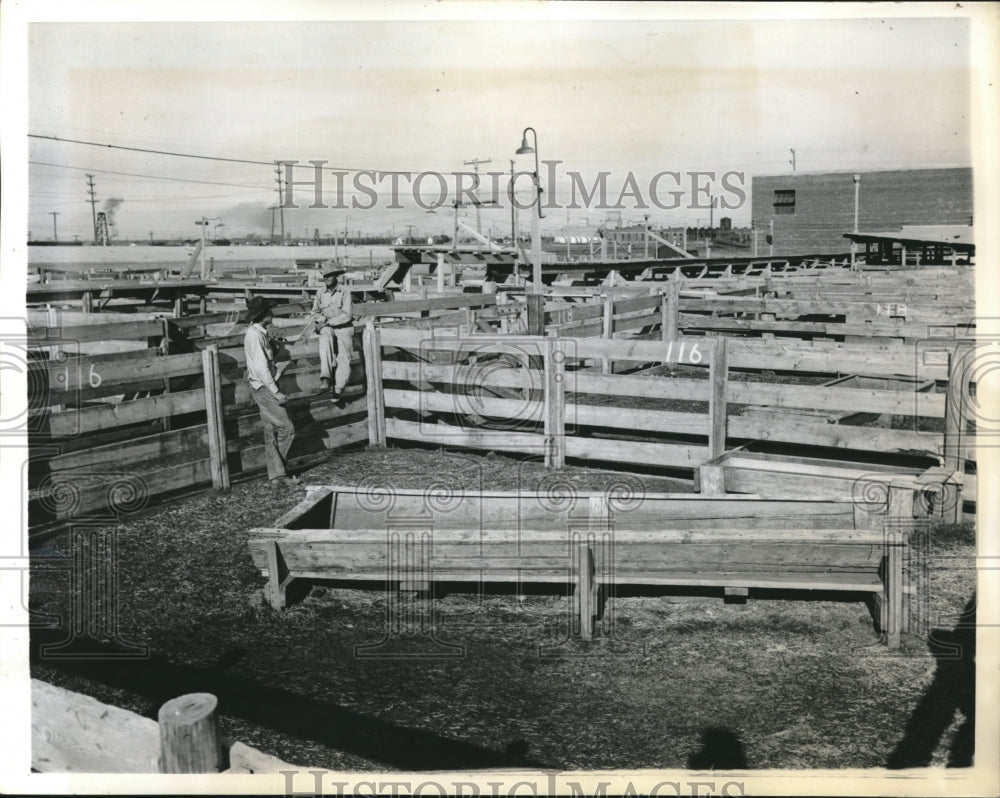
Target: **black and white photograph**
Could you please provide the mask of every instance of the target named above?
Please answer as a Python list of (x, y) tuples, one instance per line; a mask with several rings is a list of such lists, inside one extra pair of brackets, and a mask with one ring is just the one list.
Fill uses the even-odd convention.
[(178, 3), (12, 2), (0, 6), (3, 182), (0, 251), (0, 478), (9, 522), (0, 555), (3, 793), (542, 796), (998, 795), (1000, 335), (998, 260), (1000, 5), (943, 3), (227, 2)]

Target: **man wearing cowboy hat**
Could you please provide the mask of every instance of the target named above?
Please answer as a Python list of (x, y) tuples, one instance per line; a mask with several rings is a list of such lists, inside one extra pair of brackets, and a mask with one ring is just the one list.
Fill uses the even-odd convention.
[(319, 330), (320, 376), (324, 390), (333, 389), (336, 406), (344, 408), (342, 394), (350, 375), (354, 336), (352, 316), (352, 299), (350, 291), (338, 285), (339, 279), (346, 271), (327, 261), (323, 275), (324, 283), (316, 293), (311, 311)]
[(284, 406), (288, 398), (280, 390), (276, 382), (277, 370), (274, 363), (274, 356), (267, 330), (272, 325), (272, 308), (276, 302), (262, 297), (252, 297), (246, 306), (249, 324), (244, 340), (247, 374), (252, 396), (259, 408), (264, 429), (264, 448), (268, 477), (272, 485), (291, 486), (300, 484), (298, 478), (286, 473), (286, 458), (294, 438), (294, 426)]

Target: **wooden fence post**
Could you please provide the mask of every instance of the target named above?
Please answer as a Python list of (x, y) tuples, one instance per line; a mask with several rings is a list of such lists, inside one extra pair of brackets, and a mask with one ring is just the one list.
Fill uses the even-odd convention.
[(565, 357), (557, 339), (546, 341), (544, 360), (545, 390), (544, 417), (544, 432), (546, 441), (545, 464), (550, 467), (561, 468), (565, 465), (566, 446), (565, 435)]
[(577, 562), (577, 580), (576, 589), (579, 614), (580, 635), (582, 640), (588, 641), (593, 639), (594, 591), (594, 562), (593, 553), (588, 542), (580, 542), (577, 546), (576, 556)]
[(160, 769), (162, 773), (220, 773), (223, 769), (223, 750), (216, 718), (217, 698), (210, 693), (194, 693), (172, 699), (161, 706), (158, 713), (158, 720), (161, 746)]
[[(161, 319), (162, 329), (162, 337), (159, 349), (162, 356), (168, 356), (170, 352), (169, 338), (170, 334), (168, 318), (164, 317)], [(163, 432), (169, 432), (171, 428), (171, 416), (164, 416), (161, 421), (161, 425)], [(171, 382), (169, 377), (163, 378), (164, 395), (170, 394), (171, 389)]]
[(967, 365), (972, 348), (967, 345), (958, 345), (949, 355), (948, 380), (946, 399), (944, 445), (943, 453), (946, 466), (950, 471), (964, 473), (966, 439), (967, 435), (966, 425), (967, 421), (964, 414), (968, 375)]
[(230, 486), (230, 477), (228, 468), (227, 445), (224, 431), (221, 386), (217, 346), (213, 344), (208, 346), (202, 353), (207, 428), (210, 458), (210, 465), (213, 487), (219, 490), (228, 490)]
[(678, 338), (678, 321), (679, 287), (675, 279), (671, 279), (668, 284), (666, 292), (662, 295), (661, 304), (661, 340), (666, 341), (672, 341)]
[[(614, 302), (613, 292), (610, 292), (605, 296), (603, 309), (602, 332), (602, 338), (610, 341), (613, 337), (613, 324)], [(608, 374), (612, 372), (613, 368), (613, 363), (611, 359), (606, 358), (602, 360), (602, 372)]]
[(910, 564), (904, 555), (908, 554), (909, 542), (914, 530), (914, 503), (916, 495), (910, 484), (889, 483), (888, 488), (885, 529), (887, 541), (889, 545), (888, 575), (891, 580), (889, 586), (893, 600), (889, 602), (888, 634), (890, 647), (897, 645), (899, 632), (909, 632), (909, 608), (910, 598), (907, 594), (907, 588), (912, 576)]
[(363, 349), (366, 380), (369, 445), (385, 447), (386, 443), (385, 407), (382, 380), (382, 364), (380, 335), (373, 322), (366, 323), (363, 335)]
[(527, 335), (536, 336), (545, 336), (544, 303), (545, 298), (543, 294), (528, 293), (526, 297), (527, 327)]
[(710, 422), (709, 445), (709, 459), (715, 458), (724, 453), (726, 440), (727, 404), (728, 338), (720, 336), (715, 339), (715, 344), (711, 354), (710, 375), (711, 390), (709, 404)]

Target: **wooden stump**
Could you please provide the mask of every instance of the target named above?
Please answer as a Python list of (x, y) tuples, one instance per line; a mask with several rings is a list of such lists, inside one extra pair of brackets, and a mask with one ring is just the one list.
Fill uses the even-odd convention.
[(223, 751), (216, 719), (217, 698), (209, 693), (193, 693), (170, 700), (161, 707), (158, 714), (161, 748), (160, 770), (164, 773), (217, 773), (223, 770)]

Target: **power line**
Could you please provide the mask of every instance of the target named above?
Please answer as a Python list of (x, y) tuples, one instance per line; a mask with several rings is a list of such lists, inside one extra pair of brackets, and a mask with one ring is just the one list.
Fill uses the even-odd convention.
[(64, 142), (122, 150), (180, 157), (235, 163), (240, 163), (257, 165), (272, 166), (274, 162), (257, 161), (253, 160), (229, 158), (218, 156), (210, 156), (143, 148), (73, 139), (29, 133), (27, 137)]
[[(32, 138), (85, 145), (127, 151), (221, 162), (260, 165), (272, 167), (277, 161), (263, 161), (196, 154), (137, 147), (67, 138), (55, 136), (27, 133), (28, 137)], [(323, 165), (324, 167), (333, 171), (370, 171), (359, 167), (333, 166)]]
[(130, 173), (84, 167), (78, 167), (61, 164), (29, 160), (29, 164), (107, 174), (180, 182), (184, 182), (231, 187), (249, 188), (263, 190), (268, 190), (265, 186), (246, 184), (237, 184), (214, 181), (207, 181), (183, 178), (160, 176), (137, 173)]

